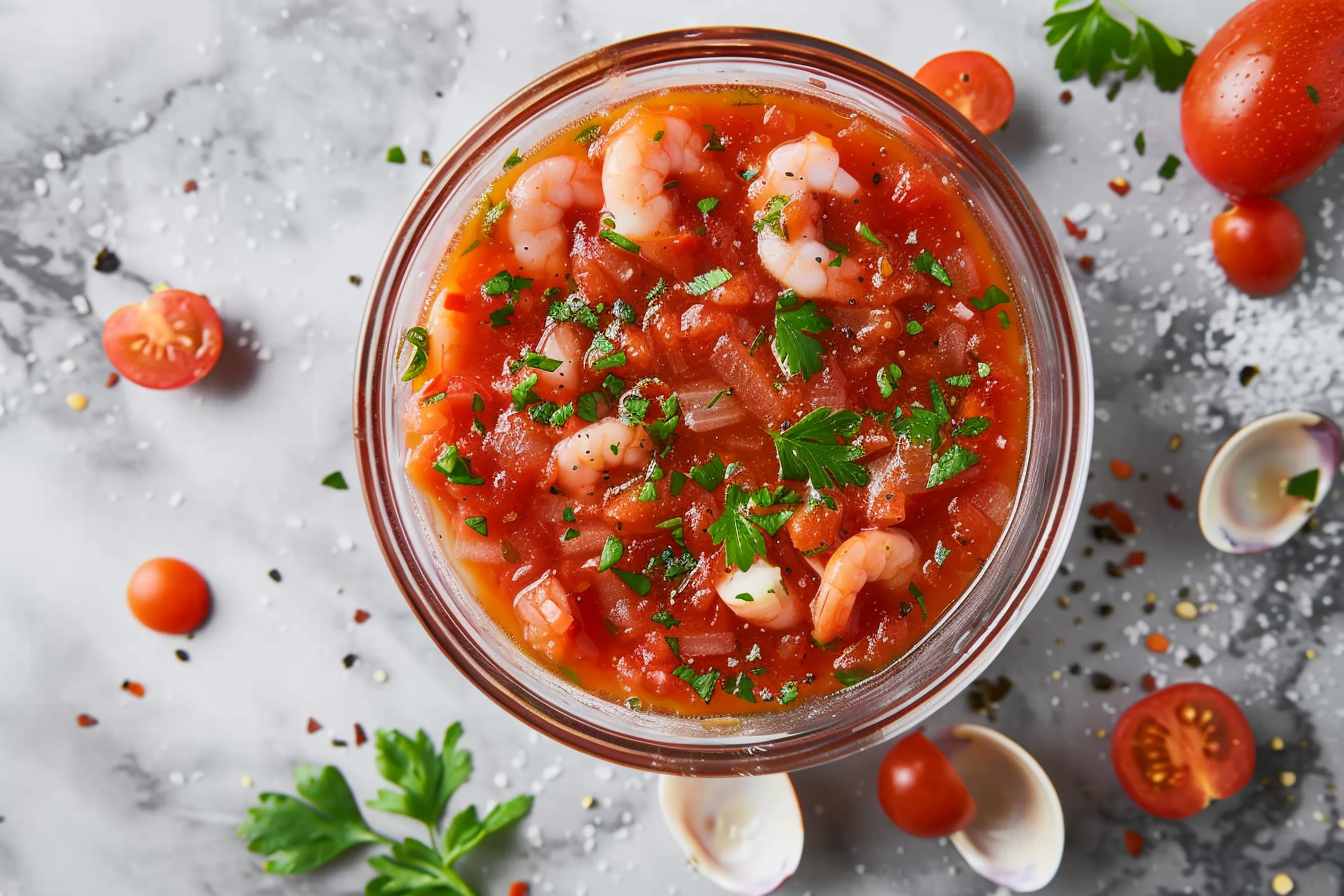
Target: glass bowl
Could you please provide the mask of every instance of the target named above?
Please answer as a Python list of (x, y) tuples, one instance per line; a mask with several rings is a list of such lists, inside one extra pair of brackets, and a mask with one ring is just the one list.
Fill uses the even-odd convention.
[[(475, 126), (434, 169), (394, 233), (374, 281), (360, 339), (354, 399), (355, 434), (362, 487), (377, 537), (398, 584), (430, 636), (465, 675), (499, 705), (546, 735), (602, 759), (657, 772), (688, 775), (762, 774), (792, 770), (846, 756), (914, 727), (972, 682), (1007, 643), (1057, 571), (1081, 501), (1092, 435), (1092, 377), (1082, 313), (1064, 260), (1037, 207), (1000, 152), (952, 109), (905, 75), (872, 58), (818, 39), (760, 28), (714, 28), (656, 34), (618, 43), (573, 60), (517, 93)], [(863, 683), (783, 711), (705, 719), (631, 710), (583, 691), (532, 658), (492, 621), (448, 561), (432, 509), (403, 473), (404, 443), (399, 414), (410, 388), (396, 374), (396, 353), (406, 329), (421, 322), (434, 273), (460, 222), (500, 170), (500, 163), (515, 146), (530, 147), (593, 111), (665, 88), (737, 84), (769, 85), (828, 100), (880, 121), (954, 175), (964, 198), (979, 213), (1011, 276), (1028, 348), (1031, 389), (1030, 434), (1015, 509), (999, 544), (975, 581), (916, 646), (886, 670)]]

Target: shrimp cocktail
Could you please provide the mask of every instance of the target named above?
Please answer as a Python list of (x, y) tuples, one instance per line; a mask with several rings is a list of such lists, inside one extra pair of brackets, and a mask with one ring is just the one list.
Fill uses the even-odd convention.
[(451, 562), (491, 617), (539, 661), (591, 693), (640, 711), (731, 715), (793, 709), (879, 672), (908, 651), (965, 592), (997, 544), (1012, 511), (1027, 442), (1030, 389), (1015, 288), (950, 164), (922, 153), (877, 121), (807, 96), (736, 86), (654, 93), (573, 123), (542, 143), (502, 158), (499, 178), (460, 227), (428, 290), (421, 325), (407, 332), (400, 363), (414, 390), (404, 408), (407, 472), (431, 504)]

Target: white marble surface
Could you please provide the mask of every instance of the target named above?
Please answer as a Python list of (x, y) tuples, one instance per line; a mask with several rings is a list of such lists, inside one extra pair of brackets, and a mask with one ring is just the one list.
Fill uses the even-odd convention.
[[(463, 864), (485, 894), (525, 878), (541, 893), (708, 893), (664, 833), (647, 776), (601, 765), (536, 737), (469, 688), (423, 634), (384, 570), (357, 491), (335, 492), (318, 484), (334, 468), (354, 481), (349, 412), (353, 344), (366, 295), (347, 276), (371, 277), (387, 236), (427, 171), (415, 162), (422, 147), (438, 158), (470, 123), (519, 86), (569, 57), (622, 36), (690, 24), (753, 23), (814, 32), (912, 69), (933, 54), (962, 46), (994, 52), (1016, 76), (1019, 108), (1000, 141), (1055, 224), (1070, 256), (1096, 255), (1098, 275), (1080, 278), (1098, 364), (1098, 460), (1124, 456), (1148, 477), (1118, 484), (1098, 462), (1088, 501), (1115, 498), (1131, 507), (1144, 529), (1132, 547), (1098, 546), (1080, 530), (1057, 593), (1084, 582), (1063, 611), (1050, 593), (991, 672), (1015, 682), (993, 722), (1035, 751), (1060, 787), (1069, 824), (1069, 852), (1051, 893), (1266, 893), (1271, 874), (1287, 870), (1305, 893), (1339, 892), (1344, 866), (1334, 781), (1343, 768), (1338, 500), (1327, 501), (1320, 531), (1271, 556), (1232, 561), (1203, 545), (1191, 514), (1166, 507), (1169, 489), (1192, 501), (1206, 459), (1236, 423), (1289, 405), (1344, 410), (1338, 347), (1344, 329), (1341, 236), (1332, 215), (1344, 195), (1341, 158), (1289, 198), (1309, 227), (1308, 270), (1290, 296), (1255, 304), (1228, 292), (1209, 265), (1204, 233), (1222, 201), (1186, 167), (1157, 194), (1144, 189), (1167, 151), (1180, 152), (1175, 98), (1132, 84), (1112, 103), (1083, 83), (1065, 107), (1039, 25), (1048, 4), (1017, 0), (933, 3), (484, 3), (268, 2), (12, 0), (0, 4), (0, 820), (0, 895), (360, 893), (368, 871), (357, 861), (306, 879), (268, 878), (232, 833), (260, 789), (285, 788), (297, 762), (337, 762), (366, 799), (374, 789), (372, 751), (332, 747), (354, 725), (441, 728), (460, 718), (479, 770), (463, 795), (482, 803), (524, 788), (539, 790), (535, 813), (516, 834)], [(1123, 798), (1110, 769), (1105, 732), (1148, 670), (1165, 679), (1209, 678), (1243, 700), (1262, 747), (1258, 784), (1187, 823), (1158, 823)], [(802, 871), (786, 893), (991, 893), (945, 843), (911, 841), (887, 825), (871, 793), (880, 750), (795, 776), (810, 827)], [(103, 317), (159, 280), (210, 294), (225, 317), (229, 340), (220, 368), (199, 387), (160, 395), (123, 383), (109, 390), (98, 335)], [(157, 554), (185, 557), (208, 575), (217, 603), (211, 623), (190, 643), (149, 633), (126, 613), (121, 590), (136, 564)], [(1136, 2), (1170, 30), (1201, 42), (1239, 0), (1167, 4)], [(1136, 646), (1149, 625), (1206, 659), (1198, 671)], [(1170, 610), (1179, 587), (1218, 607), (1194, 623), (1177, 622)], [(1105, 577), (1103, 561), (1146, 549), (1149, 565), (1121, 581)], [(1068, 240), (1059, 221), (1089, 203), (1089, 243)], [(115, 275), (93, 273), (89, 261), (106, 244), (123, 262)], [(1141, 861), (1123, 853), (1124, 828), (1150, 838)], [(1104, 184), (1125, 171), (1138, 188), (1120, 200)], [(1099, 694), (1088, 681), (1094, 670), (1128, 686)], [(935, 724), (974, 718), (960, 699)], [(408, 165), (382, 161), (390, 144), (406, 147)], [(118, 690), (126, 678), (146, 684), (143, 701)], [(75, 390), (92, 398), (82, 415), (64, 403)], [(1129, 146), (1141, 128), (1150, 151), (1140, 160)], [(1249, 363), (1263, 372), (1246, 388), (1236, 376)], [(81, 711), (100, 719), (93, 729), (74, 725)], [(1152, 591), (1160, 609), (1140, 611)]]

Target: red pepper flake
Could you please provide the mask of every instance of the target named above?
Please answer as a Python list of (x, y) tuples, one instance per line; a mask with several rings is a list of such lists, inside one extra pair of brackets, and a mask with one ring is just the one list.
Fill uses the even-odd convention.
[(1129, 514), (1113, 502), (1104, 502), (1089, 507), (1089, 512), (1094, 518), (1108, 520), (1121, 535), (1132, 535), (1137, 532), (1137, 528)]
[(1089, 255), (1084, 255), (1079, 257), (1078, 262), (1080, 269), (1085, 273), (1091, 275), (1095, 267), (1095, 260), (1093, 256)]
[(1129, 554), (1126, 559), (1125, 563), (1125, 567), (1141, 567), (1145, 565), (1146, 559), (1146, 552), (1136, 551)]
[(371, 614), (366, 611), (358, 608), (355, 612), (353, 619), (356, 624), (362, 624), (370, 618)]
[(196, 180), (192, 179), (188, 179), (183, 186), (183, 192), (186, 194), (190, 194), (196, 192), (198, 188), (198, 184)]
[(322, 725), (313, 718), (309, 717), (307, 724), (307, 730), (310, 735), (322, 729)]
[(368, 741), (365, 731), (360, 723), (354, 723), (354, 742), (356, 747), (360, 747)]
[(1126, 849), (1132, 857), (1137, 858), (1141, 856), (1145, 843), (1145, 838), (1137, 832), (1132, 830), (1126, 830), (1124, 833), (1124, 838)]
[(1170, 640), (1164, 635), (1158, 632), (1152, 632), (1145, 638), (1145, 645), (1150, 652), (1161, 654), (1166, 652), (1170, 646)]
[(110, 388), (116, 385), (120, 379), (119, 374), (115, 372), (110, 372), (107, 377), (105, 383), (105, 388)]
[(1067, 89), (1064, 89), (1059, 96), (1059, 101), (1063, 104), (1068, 105), (1073, 99), (1073, 95), (1071, 91)]
[(82, 713), (78, 715), (76, 720), (79, 726), (85, 728), (92, 727), (98, 724), (98, 720), (90, 715)]
[(1141, 686), (1145, 693), (1153, 693), (1157, 688), (1157, 683), (1155, 677), (1150, 673), (1145, 673), (1141, 679)]
[(1108, 186), (1113, 192), (1122, 197), (1128, 194), (1131, 190), (1131, 186), (1127, 179), (1122, 177), (1117, 177), (1112, 179), (1108, 182)]
[(522, 881), (515, 881), (509, 886), (508, 896), (529, 896), (530, 888), (526, 882)]
[(126, 680), (121, 684), (121, 689), (129, 693), (138, 698), (143, 698), (145, 694), (145, 689), (142, 684), (134, 681)]
[(1120, 480), (1127, 480), (1133, 476), (1133, 468), (1131, 464), (1117, 459), (1110, 460), (1110, 468), (1113, 474)]
[(1064, 217), (1063, 220), (1068, 235), (1073, 237), (1078, 240), (1083, 240), (1087, 235), (1087, 229), (1078, 227), (1069, 217)]
[(1167, 493), (1165, 496), (1166, 503), (1174, 510), (1181, 510), (1185, 507), (1184, 503), (1180, 497), (1173, 493)]

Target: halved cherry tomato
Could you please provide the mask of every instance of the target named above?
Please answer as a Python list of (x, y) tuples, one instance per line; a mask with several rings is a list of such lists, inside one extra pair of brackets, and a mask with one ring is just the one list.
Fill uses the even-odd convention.
[(131, 611), (138, 621), (152, 630), (168, 634), (185, 634), (195, 630), (205, 621), (210, 609), (210, 592), (206, 581), (196, 569), (183, 561), (171, 558), (157, 558), (145, 562), (135, 570), (127, 586), (127, 600)]
[(1252, 731), (1242, 711), (1220, 690), (1201, 683), (1182, 683), (1159, 690), (1139, 701), (1122, 714), (1112, 734), (1112, 761), (1122, 786), (1136, 803), (1154, 816), (1174, 820), (1188, 817), (1206, 808), (1212, 800), (1229, 797), (1241, 790), (1253, 775), (1256, 753)]
[(1265, 296), (1280, 292), (1288, 287), (1296, 277), (1305, 255), (1305, 234), (1302, 224), (1289, 207), (1274, 199), (1247, 199), (1238, 202), (1214, 218), (1211, 233), (1214, 254), (1233, 285), (1252, 296)]
[(921, 732), (915, 732), (897, 743), (888, 753), (881, 764), (878, 777), (878, 796), (883, 809), (894, 824), (905, 832), (918, 837), (937, 837), (949, 835), (965, 828), (976, 817), (976, 807), (968, 789), (947, 757)]
[(994, 57), (979, 51), (961, 51), (941, 55), (924, 64), (915, 75), (915, 79), (955, 108), (983, 133), (987, 134), (999, 129), (1008, 121), (1015, 103), (1015, 88), (1010, 74)]
[(1181, 130), (1189, 160), (1208, 182), (1234, 198), (1275, 195), (1302, 182), (1329, 157), (1344, 137), (1344, 3), (1339, 0), (1258, 0), (1237, 13), (1211, 39), (1199, 54), (1187, 78), (1181, 102)]
[(219, 317), (205, 297), (183, 290), (170, 289), (154, 293), (142, 302), (120, 308), (107, 319), (103, 331), (103, 347), (110, 361), (122, 375), (139, 385), (155, 389), (176, 389), (197, 382), (209, 373), (219, 358), (223, 341), (223, 328)]

